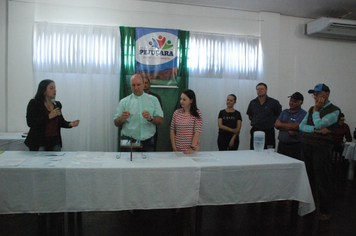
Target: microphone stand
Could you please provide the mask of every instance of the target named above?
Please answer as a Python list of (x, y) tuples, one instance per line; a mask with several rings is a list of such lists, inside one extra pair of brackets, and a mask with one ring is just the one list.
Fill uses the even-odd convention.
[(133, 148), (133, 140), (131, 136), (130, 143), (130, 161), (134, 160), (133, 159), (132, 155), (133, 156), (132, 150)]
[[(120, 140), (121, 148), (131, 149), (130, 150), (130, 161), (133, 161), (133, 149), (136, 148), (143, 148), (140, 142), (141, 141), (138, 141), (131, 137), (125, 137), (127, 138), (123, 140), (128, 140), (127, 141), (123, 143)], [(138, 144), (136, 143), (139, 142)], [(122, 140), (124, 139), (120, 139)]]

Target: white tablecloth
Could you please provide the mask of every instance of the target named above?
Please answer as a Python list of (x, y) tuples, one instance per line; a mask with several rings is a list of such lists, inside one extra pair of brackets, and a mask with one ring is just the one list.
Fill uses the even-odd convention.
[(342, 156), (344, 156), (346, 160), (347, 159), (352, 160), (356, 160), (356, 154), (355, 147), (356, 143), (352, 142), (346, 142), (344, 148)]
[(4, 150), (11, 151), (27, 151), (29, 150), (27, 146), (24, 143), (25, 138), (21, 136), (24, 134), (22, 133), (0, 133), (0, 151), (6, 151)]
[(349, 159), (349, 167), (348, 178), (349, 180), (353, 180), (354, 172), (355, 163), (356, 157), (356, 150), (355, 145), (356, 143), (352, 142), (346, 142), (344, 148), (342, 156), (346, 157), (345, 158), (345, 159)]
[(253, 151), (239, 151), (237, 152), (225, 152), (216, 162), (198, 162), (201, 166), (201, 181), (199, 199), (199, 205), (237, 204), (275, 201), (280, 200), (295, 200), (300, 201), (299, 208), (299, 215), (305, 215), (315, 208), (304, 163), (300, 161), (272, 152), (264, 151), (258, 155)]
[[(303, 215), (313, 211), (315, 207), (305, 169), (304, 163), (275, 153), (259, 153), (252, 151), (218, 152), (201, 152), (187, 156), (180, 153), (163, 152), (151, 153), (146, 153), (146, 159), (142, 159), (141, 154), (135, 152), (133, 161), (129, 162), (129, 153), (122, 153), (120, 159), (116, 158), (119, 153), (71, 152), (59, 153), (21, 152), (7, 151), (0, 155), (0, 213), (62, 212), (105, 211), (113, 211), (133, 209), (151, 209), (191, 207), (201, 205), (212, 205), (261, 202), (280, 200), (295, 200), (300, 201), (299, 215)], [(58, 154), (52, 156), (48, 154)]]
[(26, 138), (21, 136), (25, 134), (21, 133), (12, 133), (0, 132), (0, 140), (23, 140)]

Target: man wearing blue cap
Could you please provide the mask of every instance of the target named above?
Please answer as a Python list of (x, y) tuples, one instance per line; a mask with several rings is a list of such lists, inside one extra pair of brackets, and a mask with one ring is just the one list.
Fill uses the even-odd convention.
[(303, 103), (304, 98), (302, 94), (296, 91), (293, 95), (289, 96), (290, 100), (289, 101), (289, 108), (282, 111), (275, 124), (275, 128), (279, 130), (278, 138), (279, 142), (277, 152), (300, 160), (301, 144), (301, 139), (302, 133), (299, 129), (299, 125), (307, 113), (301, 106)]
[[(309, 109), (308, 113), (300, 124), (299, 129), (304, 132), (302, 136), (302, 147), (301, 158), (305, 163), (309, 179), (313, 192), (317, 191), (318, 198), (320, 205), (320, 220), (328, 220), (331, 218), (330, 205), (332, 201), (330, 176), (331, 166), (331, 148), (333, 143), (333, 139), (332, 135), (338, 123), (339, 117), (341, 112), (339, 108), (331, 103), (329, 100), (330, 91), (329, 87), (324, 84), (319, 84), (307, 92), (313, 95), (316, 104)], [(316, 196), (314, 193), (314, 200)]]

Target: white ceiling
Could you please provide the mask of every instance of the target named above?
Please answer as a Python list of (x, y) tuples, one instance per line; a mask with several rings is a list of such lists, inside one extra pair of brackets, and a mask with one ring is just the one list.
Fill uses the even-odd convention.
[(199, 6), (204, 6), (220, 8), (240, 10), (256, 12), (261, 12), (259, 11), (268, 12), (279, 13), (282, 15), (316, 19), (320, 17), (327, 17), (349, 19), (356, 20), (356, 0), (141, 0), (144, 1), (172, 3)]

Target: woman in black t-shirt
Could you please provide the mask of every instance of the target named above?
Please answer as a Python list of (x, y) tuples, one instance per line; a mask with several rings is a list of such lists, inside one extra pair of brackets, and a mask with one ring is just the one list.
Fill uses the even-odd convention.
[(236, 103), (236, 96), (233, 94), (228, 95), (226, 103), (227, 107), (219, 112), (218, 123), (219, 130), (218, 141), (218, 147), (220, 151), (229, 150), (237, 150), (239, 145), (239, 135), (241, 127), (242, 122), (241, 113), (233, 108)]

